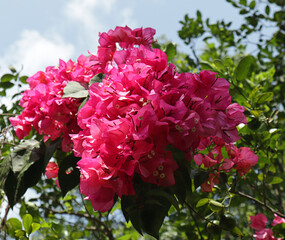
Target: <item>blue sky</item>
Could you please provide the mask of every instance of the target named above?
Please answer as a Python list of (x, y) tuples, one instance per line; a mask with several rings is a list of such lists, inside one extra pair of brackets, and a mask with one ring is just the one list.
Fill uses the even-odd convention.
[(224, 19), (238, 24), (241, 20), (237, 10), (224, 0), (135, 0), (52, 0), (48, 1), (36, 0), (11, 0), (9, 1), (0, 1), (0, 7), (1, 11), (0, 20), (0, 74), (8, 71), (8, 66), (11, 64), (19, 69), (23, 65), (23, 74), (31, 75), (40, 70), (44, 70), (46, 66), (57, 65), (59, 58), (66, 60), (71, 59), (76, 60), (80, 54), (88, 54), (88, 50), (92, 52), (96, 52), (99, 32), (104, 32), (119, 26), (127, 25), (132, 28), (141, 27), (151, 27), (157, 30), (155, 37), (157, 38), (164, 35), (170, 40), (177, 43), (182, 51), (187, 52), (187, 48), (179, 38), (177, 32), (182, 25), (178, 22), (183, 19), (184, 15), (194, 16), (198, 8), (202, 13), (203, 17), (208, 17), (213, 20)]

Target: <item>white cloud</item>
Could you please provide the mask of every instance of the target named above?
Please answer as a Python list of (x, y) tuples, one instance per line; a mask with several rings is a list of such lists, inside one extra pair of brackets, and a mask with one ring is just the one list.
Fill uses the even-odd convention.
[(84, 0), (85, 1), (79, 0), (71, 0), (67, 5), (65, 9), (65, 14), (71, 19), (83, 25), (83, 27), (84, 27), (90, 31), (96, 29), (100, 29), (104, 28), (104, 23), (103, 25), (104, 20), (100, 21), (96, 16), (95, 12), (98, 12), (108, 14), (110, 13), (113, 7), (116, 2), (116, 0)]
[(54, 65), (58, 65), (58, 59), (60, 58), (64, 60), (71, 58), (74, 52), (74, 47), (72, 44), (64, 42), (64, 41), (59, 35), (55, 34), (49, 37), (42, 36), (38, 31), (32, 30), (23, 30), (20, 39), (14, 42), (7, 50), (2, 58), (0, 58), (1, 73), (4, 73), (5, 69), (8, 65), (14, 65), (18, 71), (22, 64), (23, 66), (23, 74), (31, 75), (35, 73), (40, 70), (44, 70), (46, 66)]

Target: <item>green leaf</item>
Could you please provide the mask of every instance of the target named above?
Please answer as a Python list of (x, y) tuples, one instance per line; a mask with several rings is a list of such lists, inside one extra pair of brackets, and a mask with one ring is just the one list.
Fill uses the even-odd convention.
[(59, 183), (63, 196), (69, 191), (78, 185), (80, 181), (80, 172), (78, 168), (77, 167), (77, 162), (81, 159), (77, 157), (76, 157), (72, 154), (70, 154), (70, 155), (63, 159), (59, 166), (58, 177)]
[(239, 1), (241, 5), (247, 6), (247, 0), (241, 0)]
[(279, 177), (275, 176), (274, 177), (270, 177), (266, 179), (266, 182), (269, 184), (278, 184), (284, 181), (283, 180), (283, 179)]
[(27, 84), (27, 82), (28, 76), (21, 76), (19, 79), (22, 83)]
[(28, 139), (30, 140), (25, 140), (15, 147), (11, 154), (7, 157), (11, 163), (11, 167), (9, 172), (5, 180), (4, 186), (4, 190), (8, 198), (9, 203), (12, 208), (17, 201), (21, 198), (28, 188), (33, 186), (40, 180), (41, 176), (44, 171), (49, 159), (52, 155), (55, 147), (54, 146), (50, 147), (50, 146), (32, 139)]
[(0, 87), (4, 89), (8, 89), (13, 87), (15, 85), (13, 83), (9, 82), (0, 82)]
[(22, 224), (20, 220), (16, 218), (11, 218), (7, 220), (7, 223), (11, 224), (13, 228), (14, 231), (20, 229), (22, 229)]
[(87, 96), (83, 101), (78, 108), (78, 111), (85, 105), (89, 98)]
[(40, 230), (41, 224), (37, 223), (32, 223), (32, 229), (31, 233), (35, 232), (35, 230), (36, 232), (39, 228)]
[(236, 235), (240, 237), (240, 238), (243, 237), (243, 233), (242, 232), (238, 227), (234, 227), (232, 231), (231, 229), (231, 233), (234, 235)]
[(5, 82), (9, 82), (15, 78), (15, 76), (11, 74), (4, 74), (1, 78), (1, 82), (4, 83)]
[(197, 202), (196, 207), (198, 208), (205, 205), (209, 203), (210, 199), (206, 198), (203, 198), (201, 199)]
[(18, 229), (18, 230), (15, 231), (15, 237), (22, 239), (21, 238), (21, 237), (25, 237), (26, 232), (23, 230)]
[(31, 226), (33, 221), (33, 217), (29, 214), (25, 214), (23, 217), (23, 224), (24, 228), (28, 235), (32, 232), (32, 228)]
[(200, 64), (202, 70), (214, 70), (214, 68), (207, 62), (202, 62), (198, 63)]
[(255, 62), (255, 58), (252, 56), (249, 55), (241, 59), (236, 68), (234, 72), (234, 79), (238, 81), (242, 81), (246, 79), (251, 73), (251, 67)]
[(87, 86), (85, 86), (83, 85), (85, 84), (74, 81), (71, 81), (67, 83), (63, 90), (64, 93), (62, 97), (65, 98), (69, 97), (76, 98), (84, 98), (88, 96), (88, 93)]
[(219, 59), (215, 59), (214, 61), (214, 65), (215, 65), (217, 69), (222, 70), (224, 69), (224, 65), (223, 61), (222, 61)]
[(170, 203), (175, 207), (178, 212), (179, 210), (179, 204), (176, 198), (171, 194), (162, 189), (154, 189), (150, 191), (147, 194), (151, 197), (160, 197), (165, 199), (169, 201), (169, 203)]
[(261, 104), (272, 101), (274, 93), (273, 95), (273, 92), (265, 92), (267, 93), (262, 93), (257, 96), (256, 98), (256, 102), (257, 104)]
[(0, 162), (0, 189), (3, 189), (5, 182), (6, 179), (12, 166), (9, 156), (7, 156), (2, 160)]
[(256, 5), (256, 1), (254, 0), (252, 2), (251, 0), (250, 6), (249, 4), (250, 9), (254, 9)]
[(89, 87), (94, 83), (102, 82), (102, 81), (104, 78), (106, 74), (100, 73), (96, 75), (90, 79), (89, 83)]
[(270, 7), (267, 5), (265, 9), (266, 16), (267, 15), (271, 14), (270, 13)]
[(176, 51), (177, 53), (176, 49), (176, 45), (172, 44), (174, 43), (171, 43), (167, 44), (165, 52), (167, 55), (167, 57), (169, 61), (175, 57), (176, 55)]
[(200, 171), (202, 172), (197, 172), (194, 176), (194, 184), (195, 188), (197, 188), (202, 185), (205, 181), (207, 181), (209, 177), (209, 173), (208, 172)]

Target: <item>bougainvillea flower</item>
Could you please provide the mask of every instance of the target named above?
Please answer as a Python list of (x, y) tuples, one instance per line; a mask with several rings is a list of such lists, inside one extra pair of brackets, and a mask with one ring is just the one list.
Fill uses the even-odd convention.
[(256, 230), (260, 230), (264, 229), (268, 221), (267, 217), (264, 214), (260, 213), (255, 216), (250, 216), (251, 225), (249, 226)]

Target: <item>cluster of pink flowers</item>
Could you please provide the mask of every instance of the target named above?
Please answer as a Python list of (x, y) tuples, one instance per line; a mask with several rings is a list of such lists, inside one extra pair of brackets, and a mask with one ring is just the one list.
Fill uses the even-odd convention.
[[(238, 148), (232, 143), (227, 143), (222, 139), (218, 137), (209, 137), (201, 140), (199, 145), (198, 150), (202, 151), (207, 148), (209, 150), (208, 154), (203, 154), (199, 153), (194, 156), (194, 160), (197, 165), (202, 166), (210, 171), (208, 180), (201, 185), (202, 191), (207, 192), (211, 192), (214, 186), (219, 183), (220, 172), (228, 172), (233, 169), (237, 170), (238, 173), (241, 177), (248, 173), (252, 166), (256, 165), (258, 160), (258, 156), (252, 151), (247, 147), (242, 147)], [(246, 120), (244, 116), (240, 110), (239, 114), (241, 122), (245, 122)], [(223, 156), (222, 148), (226, 150), (228, 157)], [(231, 105), (236, 105), (235, 103)], [(238, 114), (238, 112), (235, 113)]]
[[(282, 240), (282, 238), (276, 238), (273, 236), (273, 232), (270, 228), (266, 228), (266, 224), (268, 223), (268, 219), (267, 218), (264, 214), (260, 213), (255, 216), (250, 216), (251, 225), (249, 226), (255, 230), (255, 234), (253, 235), (256, 239), (257, 240)], [(274, 225), (285, 223), (285, 219), (283, 218), (282, 218), (276, 214), (274, 214), (274, 219), (271, 224), (272, 226), (276, 226)]]
[[(166, 54), (159, 49), (152, 48), (153, 37), (156, 30), (149, 28), (132, 30), (127, 27), (116, 27), (116, 29), (99, 35), (99, 45), (97, 54), (87, 57), (81, 56), (76, 63), (60, 61), (59, 67), (50, 67), (44, 72), (40, 72), (28, 79), (31, 88), (26, 91), (20, 103), (25, 109), (21, 115), (10, 119), (20, 139), (26, 136), (33, 126), (40, 134), (44, 134), (45, 140), (63, 137), (63, 150), (68, 151), (72, 148), (74, 155), (82, 159), (77, 163), (81, 171), (81, 191), (92, 203), (94, 210), (107, 211), (113, 206), (114, 195), (120, 196), (134, 194), (133, 179), (136, 174), (144, 181), (161, 186), (170, 186), (175, 183), (174, 172), (178, 167), (170, 151), (166, 150), (169, 145), (185, 152), (186, 159), (191, 160), (196, 149), (210, 137), (221, 140), (231, 154), (230, 159), (223, 159), (224, 163), (218, 167), (226, 171), (233, 167), (242, 175), (248, 172), (251, 166), (255, 165), (257, 159), (248, 148), (236, 148), (232, 143), (239, 139), (236, 125), (247, 122), (243, 113), (244, 108), (235, 103), (231, 105), (231, 97), (229, 93), (230, 84), (224, 79), (218, 77), (216, 73), (209, 71), (202, 71), (198, 74), (188, 73), (178, 73), (174, 65), (168, 62)], [(70, 98), (62, 98), (64, 88), (69, 81), (76, 81), (88, 85), (89, 80), (99, 73), (105, 74), (102, 82), (94, 82), (88, 89), (89, 97), (84, 106), (78, 111), (78, 107), (82, 100)], [(220, 161), (219, 156), (208, 156), (196, 155), (195, 160), (198, 165), (202, 163), (210, 167)], [(210, 175), (210, 182), (215, 182), (216, 175)], [(72, 138), (73, 146), (69, 143)]]
[(63, 90), (67, 83), (71, 81), (76, 81), (88, 85), (89, 81), (97, 72), (96, 61), (89, 57), (81, 55), (76, 62), (70, 60), (67, 62), (60, 60), (58, 67), (47, 67), (45, 72), (40, 71), (26, 80), (29, 84), (29, 89), (24, 92), (20, 104), (24, 109), (21, 115), (9, 118), (11, 123), (15, 128), (15, 131), (19, 139), (21, 139), (28, 135), (32, 128), (33, 127), (40, 134), (44, 134), (44, 142), (49, 139), (54, 140), (62, 136), (63, 139), (62, 150), (68, 152), (72, 150), (72, 143), (69, 134), (76, 133), (80, 130), (77, 124), (76, 116), (81, 100), (72, 98), (62, 98), (63, 94)]
[[(115, 194), (119, 196), (134, 194), (133, 183), (134, 174), (138, 174), (144, 181), (162, 186), (170, 186), (175, 183), (173, 173), (178, 167), (170, 151), (165, 150), (169, 144), (184, 152), (188, 160), (192, 160), (192, 154), (199, 145), (201, 138), (216, 136), (222, 139), (228, 144), (239, 139), (236, 125), (247, 122), (243, 113), (244, 109), (237, 104), (231, 104), (231, 97), (228, 90), (230, 85), (226, 80), (209, 71), (203, 71), (198, 74), (186, 73), (178, 74), (175, 66), (167, 61), (167, 55), (159, 49), (151, 48), (152, 37), (155, 31), (150, 29), (132, 31), (127, 28), (118, 28), (114, 30), (100, 35), (99, 43), (98, 58), (107, 61), (104, 70), (105, 77), (101, 83), (93, 83), (89, 89), (89, 100), (78, 113), (78, 124), (82, 130), (77, 134), (72, 135), (75, 155), (82, 158), (78, 163), (82, 173), (81, 186), (81, 192), (90, 199), (95, 210), (106, 211), (112, 207)], [(117, 43), (121, 49), (115, 48)]]

